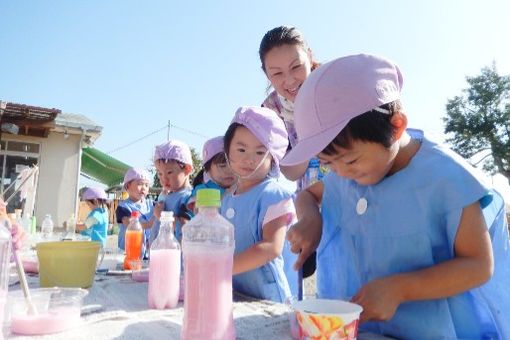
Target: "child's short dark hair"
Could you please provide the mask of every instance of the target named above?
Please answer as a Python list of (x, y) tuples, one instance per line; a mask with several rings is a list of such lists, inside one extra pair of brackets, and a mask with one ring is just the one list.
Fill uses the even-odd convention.
[(157, 162), (161, 162), (166, 163), (174, 162), (182, 169), (184, 169), (186, 165), (186, 164), (180, 161), (173, 159), (159, 159), (155, 161)]
[(380, 106), (381, 109), (388, 110), (388, 114), (374, 110), (368, 111), (350, 120), (346, 126), (321, 152), (327, 155), (333, 155), (337, 153), (334, 146), (346, 149), (350, 148), (353, 141), (359, 141), (376, 143), (381, 144), (388, 149), (391, 146), (393, 137), (396, 127), (391, 124), (391, 118), (395, 112), (399, 112), (403, 109), (400, 100), (397, 100)]

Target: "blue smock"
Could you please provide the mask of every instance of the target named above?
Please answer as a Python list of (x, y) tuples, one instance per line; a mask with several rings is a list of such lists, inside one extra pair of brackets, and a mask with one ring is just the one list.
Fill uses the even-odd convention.
[(109, 221), (108, 214), (108, 210), (101, 207), (97, 207), (88, 214), (87, 218), (84, 223), (87, 228), (80, 233), (90, 237), (92, 241), (97, 241), (101, 243), (103, 248), (106, 246), (107, 232)]

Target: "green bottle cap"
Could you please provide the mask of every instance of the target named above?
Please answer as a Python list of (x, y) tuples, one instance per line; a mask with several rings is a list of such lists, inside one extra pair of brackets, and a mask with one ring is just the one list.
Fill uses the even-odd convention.
[(200, 189), (197, 191), (196, 198), (196, 206), (199, 207), (220, 207), (221, 205), (221, 194), (219, 190), (217, 189)]

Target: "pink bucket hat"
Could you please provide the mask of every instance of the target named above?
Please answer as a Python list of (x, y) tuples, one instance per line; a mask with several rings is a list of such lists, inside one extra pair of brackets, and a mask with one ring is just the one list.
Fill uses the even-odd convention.
[(146, 180), (150, 182), (151, 178), (149, 172), (143, 169), (137, 168), (130, 168), (126, 173), (124, 177), (124, 181), (123, 185), (125, 189), (126, 188), (128, 183), (134, 180)]
[(288, 146), (288, 135), (282, 119), (272, 110), (267, 108), (255, 106), (245, 106), (238, 109), (231, 123), (237, 123), (241, 124), (250, 130), (257, 138), (269, 151), (274, 161), (275, 166), (271, 171), (271, 176), (278, 176), (279, 172), (279, 163), (286, 153)]
[(99, 199), (106, 200), (107, 196), (106, 192), (102, 189), (97, 187), (90, 187), (85, 190), (85, 191), (82, 196), (83, 200), (90, 200)]
[(213, 157), (219, 153), (224, 152), (224, 138), (223, 136), (219, 136), (210, 139), (205, 142), (203, 147), (202, 154), (202, 165), (203, 165), (213, 158)]
[(154, 156), (153, 158), (154, 162), (158, 160), (175, 160), (188, 165), (193, 166), (193, 162), (191, 152), (189, 146), (183, 142), (178, 140), (169, 140), (168, 142), (155, 146)]
[(319, 153), (341, 132), (351, 119), (380, 106), (399, 99), (403, 81), (399, 68), (393, 63), (381, 57), (362, 54), (339, 58), (322, 65), (310, 74), (300, 89), (295, 102), (294, 110), (295, 125), (298, 138), (298, 142), (282, 161), (283, 165), (293, 165), (301, 163), (310, 159)]

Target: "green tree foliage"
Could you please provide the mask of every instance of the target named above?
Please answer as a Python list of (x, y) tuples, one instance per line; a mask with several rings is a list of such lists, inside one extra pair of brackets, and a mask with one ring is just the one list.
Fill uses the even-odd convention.
[[(201, 159), (199, 155), (194, 148), (190, 148), (191, 151), (193, 163), (193, 172), (190, 177), (190, 182), (192, 182), (194, 178), (200, 170), (201, 168)], [(162, 189), (161, 188), (161, 184), (157, 175), (157, 172), (154, 166), (150, 166), (152, 167), (148, 170), (153, 174), (153, 184), (152, 188)]]
[(492, 173), (501, 172), (510, 182), (510, 76), (499, 76), (494, 63), (491, 67), (483, 67), (480, 75), (466, 78), (469, 88), (462, 90), (462, 95), (449, 99), (446, 105), (447, 116), (443, 120), (445, 124), (445, 133), (449, 134), (447, 142), (451, 143), (453, 149), (468, 160), (474, 156), (481, 158), (477, 163), (483, 162), (483, 169)]

